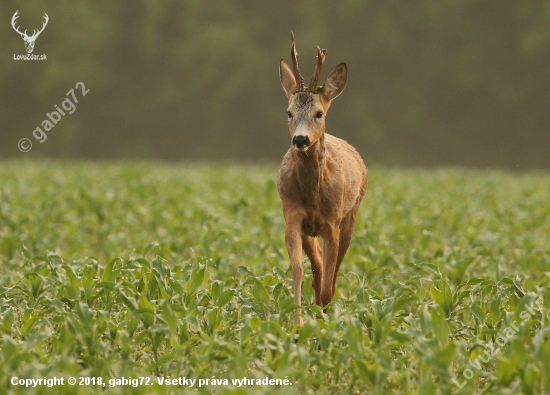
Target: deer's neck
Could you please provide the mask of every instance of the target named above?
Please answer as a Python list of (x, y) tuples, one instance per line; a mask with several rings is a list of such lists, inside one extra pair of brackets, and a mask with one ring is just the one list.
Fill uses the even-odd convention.
[(304, 204), (318, 209), (320, 205), (320, 197), (319, 193), (322, 185), (324, 169), (326, 165), (325, 149), (324, 134), (319, 140), (305, 152), (293, 151), (293, 153), (301, 195)]

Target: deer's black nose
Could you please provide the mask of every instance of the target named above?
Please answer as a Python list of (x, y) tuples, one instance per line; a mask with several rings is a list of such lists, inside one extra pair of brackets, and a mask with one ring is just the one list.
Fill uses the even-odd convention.
[(304, 148), (308, 146), (310, 142), (308, 137), (307, 136), (297, 135), (299, 136), (294, 136), (292, 142), (294, 146), (300, 149)]

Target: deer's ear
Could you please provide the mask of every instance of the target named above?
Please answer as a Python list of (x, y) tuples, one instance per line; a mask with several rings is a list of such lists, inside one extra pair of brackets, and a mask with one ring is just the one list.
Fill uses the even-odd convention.
[(341, 94), (346, 84), (347, 78), (347, 66), (345, 63), (341, 63), (333, 69), (329, 74), (324, 84), (323, 85), (322, 92), (329, 100), (333, 100)]
[(294, 75), (284, 60), (280, 60), (279, 70), (280, 80), (284, 90), (288, 98), (295, 92), (297, 84)]

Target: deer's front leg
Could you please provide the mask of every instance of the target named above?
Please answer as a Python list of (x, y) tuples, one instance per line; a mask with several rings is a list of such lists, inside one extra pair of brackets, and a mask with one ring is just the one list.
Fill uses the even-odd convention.
[(322, 307), (331, 302), (334, 292), (334, 277), (336, 274), (336, 269), (339, 247), (339, 240), (340, 232), (338, 227), (334, 227), (324, 238), (323, 253), (323, 272), (321, 296)]
[[(299, 226), (287, 224), (285, 234), (285, 239), (288, 253), (292, 267), (293, 283), (294, 303), (301, 306), (301, 287), (303, 275), (302, 260), (302, 244), (300, 230)], [(294, 322), (299, 325), (303, 325), (303, 320), (300, 310), (296, 308)]]

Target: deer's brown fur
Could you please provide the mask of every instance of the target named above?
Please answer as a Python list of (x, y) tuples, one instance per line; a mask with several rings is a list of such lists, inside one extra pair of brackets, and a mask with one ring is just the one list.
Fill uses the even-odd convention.
[[(311, 261), (316, 304), (325, 306), (333, 299), (338, 271), (349, 246), (357, 212), (367, 186), (367, 171), (361, 157), (353, 147), (343, 140), (325, 133), (325, 115), (331, 103), (344, 89), (347, 77), (347, 67), (343, 62), (330, 72), (322, 88), (317, 89), (305, 88), (297, 64), (294, 38), (292, 34), (293, 73), (282, 59), (280, 65), (280, 79), (288, 98), (289, 130), (293, 144), (284, 157), (278, 174), (278, 188), (286, 224), (285, 239), (288, 253), (292, 264), (294, 300), (296, 304), (301, 305), (302, 261), (302, 248)], [(318, 49), (318, 56), (324, 56), (319, 62), (312, 81), (318, 77), (326, 51)], [(299, 313), (294, 321), (301, 325), (303, 320)], [(319, 235), (324, 241), (322, 250), (317, 241)]]

